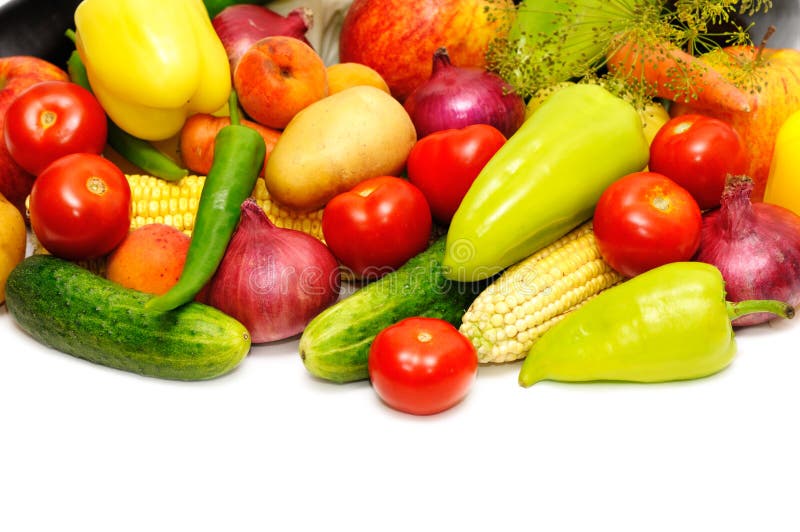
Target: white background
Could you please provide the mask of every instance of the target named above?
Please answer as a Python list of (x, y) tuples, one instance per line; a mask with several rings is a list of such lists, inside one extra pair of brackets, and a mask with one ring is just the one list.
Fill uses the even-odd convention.
[(644, 531), (799, 530), (800, 437), (797, 430), (800, 401), (800, 324), (797, 320), (776, 322), (738, 332), (739, 354), (728, 370), (704, 380), (656, 385), (539, 383), (525, 390), (515, 383), (520, 363), (481, 368), (471, 394), (458, 406), (437, 416), (416, 417), (398, 413), (382, 404), (367, 382), (339, 385), (316, 380), (302, 366), (295, 340), (255, 347), (235, 372), (210, 382), (186, 383), (158, 380), (101, 367), (39, 345), (20, 330), (2, 306), (0, 314), (0, 531), (96, 531), (405, 530), (508, 529)]
[[(303, 369), (294, 340), (255, 348), (236, 371), (212, 382), (182, 383), (146, 378), (97, 366), (44, 347), (27, 337), (0, 305), (0, 532), (63, 531), (447, 530), (716, 531), (800, 531), (800, 384), (800, 322), (784, 321), (738, 331), (739, 354), (729, 369), (705, 380), (657, 385), (540, 383), (527, 390), (515, 384), (520, 363), (482, 368), (469, 397), (454, 409), (433, 417), (415, 417), (393, 412), (379, 401), (367, 382), (336, 385), (316, 380)], [(798, 1), (776, 0), (788, 19), (796, 29)], [(785, 28), (770, 45), (794, 45)]]

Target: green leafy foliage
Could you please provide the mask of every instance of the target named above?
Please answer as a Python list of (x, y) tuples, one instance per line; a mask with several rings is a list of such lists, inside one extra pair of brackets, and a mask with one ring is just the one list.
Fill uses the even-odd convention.
[[(499, 74), (526, 98), (545, 88), (569, 79), (596, 78), (602, 79), (610, 76), (603, 68), (609, 55), (622, 39), (636, 39), (638, 44), (655, 48), (670, 44), (694, 56), (728, 45), (752, 44), (746, 25), (740, 19), (740, 15), (767, 11), (773, 5), (771, 0), (522, 0), (517, 6), (507, 36), (493, 40), (486, 55), (489, 68)], [(647, 96), (649, 88), (645, 85), (628, 82), (622, 85), (615, 83), (618, 89)], [(676, 77), (683, 75), (677, 70)]]

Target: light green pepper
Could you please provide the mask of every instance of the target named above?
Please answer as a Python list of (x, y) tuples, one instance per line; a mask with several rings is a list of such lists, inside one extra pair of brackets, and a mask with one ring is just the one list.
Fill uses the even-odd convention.
[(531, 348), (520, 370), (519, 383), (526, 387), (542, 380), (569, 381), (614, 381), (659, 382), (700, 378), (716, 373), (729, 365), (737, 350), (731, 319), (755, 312), (769, 312), (788, 319), (794, 315), (794, 309), (786, 303), (770, 300), (753, 300), (734, 303), (725, 301), (724, 280), (717, 267), (701, 262), (679, 262), (665, 265), (639, 275), (601, 293), (571, 313), (542, 336)]
[(577, 84), (563, 88), (548, 98), (490, 160), (473, 183), (453, 217), (448, 231), (444, 267), (445, 275), (452, 280), (475, 281), (488, 278), (551, 243), (591, 217), (598, 199), (607, 186), (626, 174), (642, 170), (648, 162), (649, 147), (643, 133), (641, 118), (633, 106), (598, 85)]

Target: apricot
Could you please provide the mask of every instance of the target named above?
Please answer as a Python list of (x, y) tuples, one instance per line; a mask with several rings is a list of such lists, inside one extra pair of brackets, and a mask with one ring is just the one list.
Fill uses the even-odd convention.
[(123, 241), (108, 257), (106, 275), (108, 279), (126, 287), (153, 294), (163, 294), (176, 283), (182, 272), (191, 239), (188, 235), (170, 225), (153, 223), (141, 226), (131, 231)]
[(327, 67), (327, 71), (329, 94), (333, 94), (354, 86), (367, 85), (373, 86), (390, 94), (390, 90), (386, 82), (383, 78), (377, 71), (366, 65), (354, 62), (332, 64)]

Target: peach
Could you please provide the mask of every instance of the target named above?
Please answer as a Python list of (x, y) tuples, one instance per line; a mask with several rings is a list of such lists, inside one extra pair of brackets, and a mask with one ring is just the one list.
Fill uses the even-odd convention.
[(384, 79), (377, 71), (366, 65), (360, 63), (350, 62), (333, 64), (327, 67), (327, 73), (329, 90), (329, 94), (333, 94), (354, 86), (366, 85), (373, 86), (386, 92), (390, 93), (389, 87)]
[(234, 87), (237, 92), (240, 104), (247, 115), (259, 124), (275, 129), (283, 129), (296, 114), (304, 108), (328, 95), (327, 69), (321, 57), (312, 47), (298, 39), (286, 36), (270, 36), (256, 42), (243, 54), (234, 71)]
[(188, 235), (173, 227), (165, 224), (147, 224), (131, 231), (123, 241), (108, 257), (106, 275), (108, 279), (126, 287), (153, 294), (163, 294), (176, 283), (182, 272), (191, 239)]

